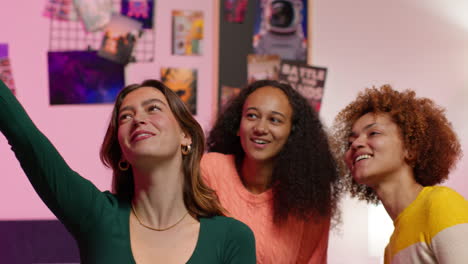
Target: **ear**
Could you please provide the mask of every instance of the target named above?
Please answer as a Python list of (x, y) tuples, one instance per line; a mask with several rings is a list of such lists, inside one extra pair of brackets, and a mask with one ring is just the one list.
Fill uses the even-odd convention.
[(181, 134), (181, 145), (184, 146), (191, 145), (192, 143), (192, 139), (191, 135), (187, 134), (189, 133), (183, 132)]
[(411, 166), (413, 166), (416, 158), (416, 155), (415, 155), (413, 150), (408, 150), (410, 149), (405, 148), (404, 153), (404, 158), (407, 163)]

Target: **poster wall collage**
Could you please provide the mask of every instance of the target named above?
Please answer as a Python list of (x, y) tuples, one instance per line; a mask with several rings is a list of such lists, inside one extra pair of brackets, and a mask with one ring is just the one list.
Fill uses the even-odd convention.
[[(112, 103), (118, 92), (125, 85), (124, 68), (128, 63), (153, 62), (155, 38), (154, 33), (157, 28), (153, 23), (158, 0), (46, 0), (41, 15), (45, 18), (50, 19), (51, 25), (49, 40), (48, 63), (50, 105)], [(246, 66), (248, 75), (246, 84), (259, 79), (274, 79), (289, 83), (306, 97), (314, 108), (319, 112), (328, 69), (307, 64), (307, 0), (223, 0), (221, 18), (230, 23), (239, 24), (243, 23), (247, 11), (247, 1), (256, 1), (254, 29), (252, 39), (252, 54), (248, 54)], [(204, 12), (200, 10), (172, 10), (172, 55), (183, 56), (203, 56)], [(193, 114), (197, 114), (197, 69), (160, 67), (161, 81), (176, 92), (188, 106)], [(0, 43), (0, 78), (15, 92), (15, 86), (11, 64), (12, 59), (9, 55), (7, 43)], [(220, 93), (221, 107), (240, 91), (241, 87), (222, 86)]]

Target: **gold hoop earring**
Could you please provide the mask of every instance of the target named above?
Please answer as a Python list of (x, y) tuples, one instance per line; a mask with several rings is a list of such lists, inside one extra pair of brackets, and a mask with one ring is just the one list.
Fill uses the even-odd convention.
[(118, 164), (119, 169), (122, 171), (127, 171), (129, 168), (130, 164), (128, 162), (124, 161), (119, 161)]
[(181, 150), (181, 151), (183, 155), (188, 155), (191, 151), (191, 146), (190, 144), (188, 145), (182, 145)]

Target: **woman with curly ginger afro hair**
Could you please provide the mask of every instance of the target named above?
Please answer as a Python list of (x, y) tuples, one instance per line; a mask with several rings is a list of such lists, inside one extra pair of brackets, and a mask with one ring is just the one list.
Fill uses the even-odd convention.
[(445, 110), (426, 98), (417, 98), (414, 91), (408, 90), (401, 92), (395, 90), (387, 84), (379, 88), (367, 89), (339, 113), (335, 120), (334, 129), (334, 146), (338, 156), (343, 157), (342, 169), (344, 182), (353, 196), (366, 201), (376, 203), (380, 200), (394, 223), (395, 230), (385, 251), (385, 263), (465, 263), (468, 258), (468, 202), (459, 194), (448, 187), (434, 186), (447, 179), (449, 173), (461, 156), (461, 148), (457, 137), (445, 115)]
[(335, 215), (339, 191), (337, 166), (329, 146), (327, 136), (317, 114), (309, 104), (306, 99), (289, 85), (269, 80), (253, 82), (230, 102), (223, 113), (219, 117), (208, 138), (208, 148), (210, 152), (202, 158), (202, 173), (209, 186), (216, 190), (222, 205), (235, 217), (251, 227), (256, 237), (257, 255), (257, 263), (326, 263), (330, 218)]

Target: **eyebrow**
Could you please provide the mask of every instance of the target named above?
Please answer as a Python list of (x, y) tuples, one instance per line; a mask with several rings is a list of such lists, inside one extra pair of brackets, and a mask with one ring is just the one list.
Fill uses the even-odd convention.
[[(141, 106), (145, 106), (152, 103), (157, 102), (162, 104), (167, 107), (167, 104), (163, 101), (159, 99), (155, 98), (151, 98), (142, 102)], [(120, 108), (119, 113), (124, 111), (127, 110), (132, 110), (133, 108), (133, 106), (127, 106)]]
[[(374, 122), (375, 123), (371, 123), (367, 125), (362, 129), (363, 131), (367, 130), (372, 127), (378, 125), (378, 123)], [(352, 131), (351, 131), (348, 136), (349, 137), (357, 136), (356, 135), (356, 133)]]
[[(274, 114), (276, 114), (282, 116), (284, 118), (286, 118), (286, 115), (280, 112), (274, 111), (271, 112)], [(255, 107), (250, 107), (245, 110), (254, 110), (258, 111), (259, 110)]]

